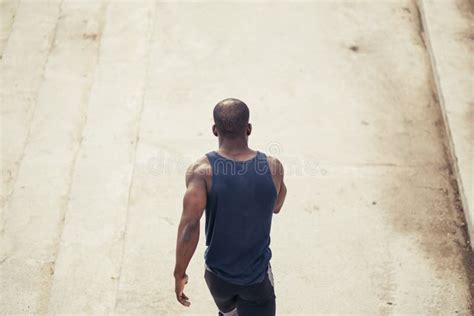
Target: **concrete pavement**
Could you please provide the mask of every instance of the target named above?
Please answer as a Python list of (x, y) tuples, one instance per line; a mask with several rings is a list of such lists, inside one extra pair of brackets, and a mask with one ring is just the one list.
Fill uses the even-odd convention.
[(3, 214), (0, 313), (48, 313), (202, 315), (216, 313), (203, 279), (203, 239), (189, 268), (190, 281), (186, 291), (193, 305), (187, 310), (174, 301), (172, 274), (175, 242), (186, 165), (217, 146), (210, 130), (212, 105), (226, 97), (239, 97), (250, 105), (254, 129), (250, 145), (281, 158), (286, 168), (288, 197), (282, 213), (274, 218), (272, 245), (278, 315), (337, 315), (469, 315), (472, 311), (472, 277), (467, 266), (472, 255), (467, 246), (464, 214), (455, 207), (458, 196), (453, 185), (441, 107), (415, 1), (377, 2), (236, 3), (90, 2), (65, 1), (39, 6), (27, 1), (2, 6), (3, 15), (12, 17), (2, 36), (2, 198)]

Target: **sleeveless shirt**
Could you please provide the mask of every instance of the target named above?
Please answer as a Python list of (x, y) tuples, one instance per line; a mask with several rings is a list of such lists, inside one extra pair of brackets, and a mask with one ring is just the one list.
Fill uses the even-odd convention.
[(270, 235), (272, 216), (277, 194), (268, 163), (266, 155), (258, 151), (254, 158), (244, 161), (237, 161), (225, 158), (214, 151), (206, 154), (212, 169), (212, 181), (210, 190), (207, 197), (205, 228), (207, 247), (205, 253), (206, 268), (223, 280), (235, 285), (250, 285), (263, 281), (271, 258), (270, 241)]

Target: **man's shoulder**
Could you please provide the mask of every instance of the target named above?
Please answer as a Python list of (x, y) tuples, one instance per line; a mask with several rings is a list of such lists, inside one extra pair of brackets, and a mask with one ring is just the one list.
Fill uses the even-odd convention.
[(277, 175), (282, 175), (283, 173), (283, 166), (281, 162), (278, 158), (275, 157), (270, 155), (266, 155), (269, 167), (272, 174)]
[(206, 177), (212, 174), (211, 166), (207, 156), (202, 156), (191, 164), (188, 168), (186, 174), (187, 177), (192, 176), (202, 177)]
[(281, 166), (281, 163), (279, 159), (271, 155), (266, 154), (268, 155), (266, 155), (267, 158), (267, 162), (268, 160), (269, 164), (275, 165), (280, 164)]

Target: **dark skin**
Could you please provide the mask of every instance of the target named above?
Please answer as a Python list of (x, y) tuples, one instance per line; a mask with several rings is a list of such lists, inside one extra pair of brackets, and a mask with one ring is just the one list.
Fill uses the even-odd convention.
[[(175, 292), (178, 302), (185, 306), (190, 306), (189, 298), (184, 293), (184, 288), (188, 281), (186, 270), (198, 244), (200, 233), (200, 222), (206, 205), (207, 195), (211, 187), (212, 171), (207, 157), (203, 157), (189, 167), (186, 173), (186, 190), (183, 200), (183, 210), (178, 230), (176, 252), (176, 262), (174, 271), (175, 283)], [(242, 131), (241, 135), (230, 137), (224, 137), (219, 131), (215, 125), (212, 128), (213, 134), (218, 137), (219, 143), (218, 153), (227, 158), (234, 160), (247, 160), (253, 158), (257, 152), (248, 147), (248, 137), (251, 133), (253, 127), (248, 123), (246, 130)], [(277, 197), (273, 212), (278, 215), (283, 205), (287, 191), (283, 180), (284, 176), (284, 170), (280, 161), (273, 157), (267, 156), (273, 180), (277, 193)]]

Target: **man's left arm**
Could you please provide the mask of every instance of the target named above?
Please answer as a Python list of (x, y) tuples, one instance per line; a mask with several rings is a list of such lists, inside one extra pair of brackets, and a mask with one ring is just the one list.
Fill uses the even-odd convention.
[(206, 205), (207, 195), (206, 183), (203, 175), (198, 172), (199, 166), (193, 165), (188, 170), (186, 174), (186, 191), (183, 200), (183, 210), (178, 230), (176, 253), (176, 263), (174, 271), (175, 283), (175, 291), (177, 300), (184, 306), (190, 306), (189, 298), (183, 293), (184, 287), (188, 280), (188, 276), (186, 274), (186, 270), (198, 244), (200, 232), (200, 220)]

